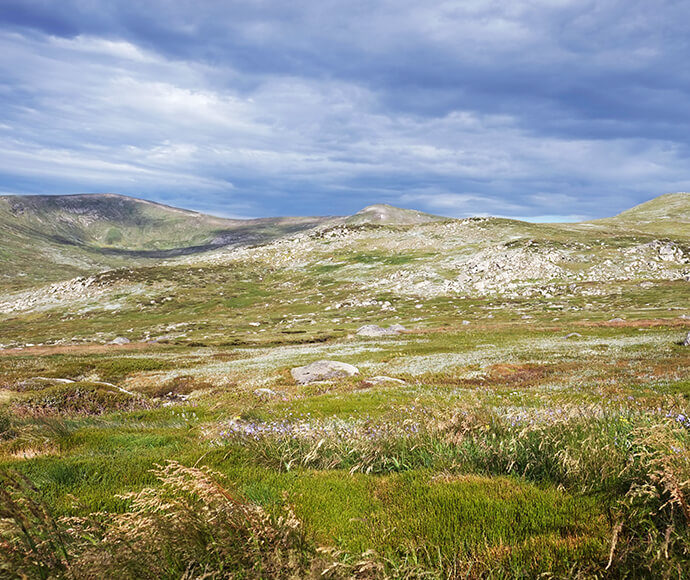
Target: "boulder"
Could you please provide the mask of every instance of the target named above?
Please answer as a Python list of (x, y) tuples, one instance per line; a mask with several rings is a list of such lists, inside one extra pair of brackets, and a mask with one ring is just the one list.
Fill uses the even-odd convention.
[(389, 335), (393, 335), (397, 334), (397, 331), (383, 328), (377, 325), (364, 325), (358, 329), (356, 334), (360, 336), (373, 337), (384, 336)]
[(684, 345), (682, 346), (690, 347), (690, 332), (688, 332), (682, 344)]
[(406, 329), (402, 325), (398, 324), (393, 325), (388, 328), (384, 328), (377, 325), (369, 324), (371, 325), (365, 325), (359, 328), (356, 334), (360, 336), (373, 337), (397, 335), (398, 333)]
[(320, 360), (305, 366), (293, 368), (291, 374), (295, 381), (300, 384), (306, 384), (314, 382), (347, 377), (359, 374), (358, 368), (352, 365), (338, 361), (324, 360)]
[(121, 345), (128, 344), (131, 342), (128, 338), (124, 337), (118, 337), (111, 341), (111, 344), (117, 345)]

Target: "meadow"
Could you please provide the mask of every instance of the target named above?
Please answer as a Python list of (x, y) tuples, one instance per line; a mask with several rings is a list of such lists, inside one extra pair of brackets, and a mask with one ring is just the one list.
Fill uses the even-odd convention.
[[(233, 577), (492, 578), (511, 577), (683, 577), (689, 564), (690, 408), (690, 349), (679, 344), (689, 324), (665, 310), (640, 318), (622, 311), (626, 322), (569, 319), (554, 323), (552, 313), (533, 303), (514, 304), (514, 312), (531, 311), (529, 324), (519, 315), (484, 318), (490, 303), (474, 299), (461, 308), (477, 315), (465, 325), (452, 316), (449, 304), (426, 304), (426, 327), (392, 337), (364, 338), (310, 324), (302, 333), (284, 334), (280, 325), (261, 334), (238, 329), (230, 346), (192, 335), (184, 340), (116, 345), (35, 346), (1, 352), (0, 447), (4, 484), (2, 490), (2, 569), (7, 577), (92, 577), (104, 574), (126, 578)], [(348, 379), (302, 386), (290, 379), (289, 368), (320, 358), (351, 361), (363, 374)], [(366, 377), (388, 375), (404, 382), (367, 383)], [(45, 321), (35, 319), (36, 341)]]
[[(11, 283), (0, 307), (0, 578), (363, 578), (477, 579), (482, 578), (687, 578), (690, 570), (690, 348), (682, 344), (690, 328), (685, 236), (673, 244), (646, 233), (596, 225), (540, 226), (504, 220), (479, 219), (405, 226), (332, 225), (291, 240), (111, 270), (59, 287), (26, 291)], [(359, 375), (298, 385), (290, 370), (322, 359), (355, 364)], [(356, 334), (367, 324), (405, 326), (404, 332), (374, 337)]]

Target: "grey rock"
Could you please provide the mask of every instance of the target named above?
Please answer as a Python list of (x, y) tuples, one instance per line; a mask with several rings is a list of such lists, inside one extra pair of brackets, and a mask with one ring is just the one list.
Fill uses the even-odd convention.
[(364, 325), (358, 329), (356, 334), (359, 336), (374, 337), (385, 336), (390, 335), (394, 335), (398, 334), (398, 331), (381, 327), (377, 325)]
[(580, 338), (582, 336), (581, 334), (576, 332), (573, 332), (566, 335), (565, 338), (566, 339)]
[(293, 368), (291, 374), (295, 381), (300, 384), (306, 384), (314, 382), (347, 377), (359, 374), (359, 369), (352, 365), (338, 361), (324, 360), (320, 360), (305, 366)]
[(613, 323), (619, 323), (624, 322), (626, 321), (622, 318), (617, 317), (609, 320), (608, 322)]
[(406, 329), (403, 325), (399, 324), (394, 324), (389, 327), (389, 330), (392, 330), (397, 332), (401, 332), (406, 330)]
[(254, 390), (254, 394), (259, 397), (262, 397), (269, 398), (277, 395), (279, 393), (277, 393), (271, 389), (267, 388), (258, 388)]
[(683, 346), (689, 347), (690, 345), (690, 332), (688, 332), (682, 344), (683, 344)]
[(117, 345), (121, 345), (128, 344), (131, 342), (128, 338), (124, 337), (118, 337), (111, 341), (111, 344)]

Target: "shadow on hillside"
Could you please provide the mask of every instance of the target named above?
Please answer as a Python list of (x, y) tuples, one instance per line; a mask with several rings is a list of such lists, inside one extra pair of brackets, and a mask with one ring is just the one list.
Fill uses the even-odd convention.
[(226, 247), (237, 247), (268, 243), (286, 235), (294, 234), (309, 229), (322, 222), (318, 219), (295, 224), (265, 224), (249, 225), (216, 232), (213, 240), (208, 243), (164, 249), (129, 249), (125, 248), (96, 246), (83, 242), (56, 235), (43, 236), (54, 243), (79, 248), (93, 254), (116, 257), (123, 257), (145, 259), (161, 259), (198, 254)]

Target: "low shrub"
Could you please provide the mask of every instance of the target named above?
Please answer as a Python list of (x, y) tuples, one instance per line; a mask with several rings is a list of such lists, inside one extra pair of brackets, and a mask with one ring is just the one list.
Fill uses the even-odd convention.
[(6, 440), (14, 438), (16, 435), (16, 431), (14, 427), (14, 422), (11, 417), (6, 411), (0, 410), (0, 440)]
[(141, 396), (132, 395), (104, 385), (84, 382), (59, 385), (51, 387), (32, 393), (20, 400), (13, 402), (13, 409), (17, 414), (24, 415), (38, 416), (58, 414), (75, 415), (97, 415), (117, 411), (126, 411), (151, 408), (153, 403)]
[(156, 398), (171, 397), (182, 395), (187, 395), (198, 390), (204, 390), (213, 388), (212, 384), (208, 382), (200, 380), (192, 376), (186, 375), (175, 377), (165, 382), (145, 389), (145, 393), (149, 396)]

